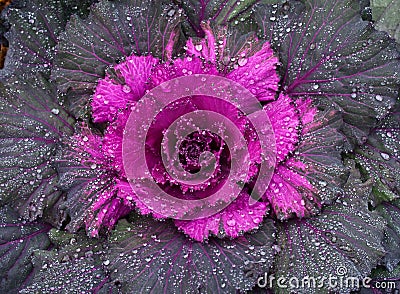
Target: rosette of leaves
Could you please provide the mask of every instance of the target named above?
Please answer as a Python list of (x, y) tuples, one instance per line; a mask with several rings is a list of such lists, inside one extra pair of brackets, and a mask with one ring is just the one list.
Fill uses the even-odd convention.
[[(144, 293), (231, 293), (235, 291), (268, 291), (256, 288), (257, 280), (266, 273), (281, 277), (328, 276), (334, 274), (339, 266), (346, 267), (348, 276), (362, 278), (370, 275), (375, 280), (398, 279), (400, 227), (399, 206), (400, 186), (399, 59), (398, 44), (386, 33), (375, 28), (373, 23), (362, 19), (361, 14), (366, 8), (356, 0), (256, 1), (97, 1), (21, 1), (2, 12), (11, 29), (6, 35), (11, 48), (3, 68), (0, 104), (0, 166), (0, 228), (2, 256), (0, 290), (5, 293), (59, 292), (130, 293), (138, 289)], [(194, 241), (179, 231), (168, 221), (160, 222), (132, 211), (129, 217), (121, 219), (111, 232), (101, 231), (99, 239), (87, 237), (82, 230), (94, 196), (112, 185), (107, 179), (110, 170), (92, 166), (59, 154), (71, 154), (65, 140), (81, 129), (82, 124), (88, 125), (91, 133), (102, 133), (106, 126), (92, 123), (89, 104), (98, 80), (112, 73), (112, 67), (133, 53), (165, 59), (166, 45), (172, 34), (176, 40), (172, 56), (181, 56), (187, 38), (203, 38), (205, 33), (201, 24), (208, 21), (216, 32), (222, 25), (230, 36), (229, 51), (233, 57), (252, 37), (269, 41), (279, 61), (280, 89), (294, 100), (311, 98), (314, 106), (321, 112), (336, 114), (322, 121), (329, 122), (345, 142), (340, 147), (318, 145), (318, 138), (327, 128), (316, 129), (312, 134), (314, 144), (300, 147), (311, 164), (321, 168), (316, 175), (304, 175), (316, 180), (319, 193), (336, 192), (330, 203), (325, 203), (318, 215), (283, 222), (268, 215), (257, 230), (233, 239), (210, 238), (206, 243)], [(373, 17), (378, 29), (386, 29), (395, 37), (399, 26), (387, 9), (375, 18), (372, 0)], [(356, 288), (316, 289), (280, 288), (274, 284), (271, 290), (276, 293), (327, 293), (331, 292), (348, 293)], [(333, 154), (347, 170), (347, 180), (329, 181), (336, 176), (322, 168), (332, 161)]]

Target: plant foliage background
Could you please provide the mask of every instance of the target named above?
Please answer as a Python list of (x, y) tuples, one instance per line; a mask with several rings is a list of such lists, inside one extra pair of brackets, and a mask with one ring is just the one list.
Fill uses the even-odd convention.
[[(399, 1), (314, 0), (298, 1), (213, 1), (135, 1), (15, 0), (2, 12), (1, 29), (3, 45), (9, 47), (0, 77), (0, 293), (223, 293), (267, 291), (255, 286), (257, 278), (268, 272), (277, 276), (298, 277), (334, 274), (338, 265), (346, 266), (349, 276), (360, 277), (370, 276), (376, 280), (393, 279), (400, 288), (400, 108), (399, 95), (400, 68), (399, 49)], [(316, 216), (282, 222), (275, 218), (266, 218), (257, 231), (232, 240), (213, 238), (204, 243), (193, 241), (179, 231), (168, 221), (160, 222), (133, 211), (125, 217), (110, 231), (101, 231), (98, 238), (89, 237), (84, 228), (85, 212), (89, 208), (92, 194), (103, 187), (90, 186), (94, 179), (106, 179), (104, 170), (92, 168), (77, 161), (72, 153), (65, 156), (64, 140), (80, 130), (83, 122), (88, 123), (92, 131), (102, 132), (105, 126), (93, 124), (88, 103), (98, 81), (116, 64), (133, 53), (165, 58), (165, 38), (174, 32), (179, 33), (178, 44), (174, 49), (174, 56), (182, 55), (184, 44), (189, 37), (205, 37), (200, 22), (210, 20), (213, 27), (226, 26), (232, 53), (254, 35), (270, 42), (280, 64), (278, 69), (281, 89), (293, 97), (311, 97), (318, 110), (329, 114), (320, 119), (341, 134), (329, 134), (330, 141), (322, 148), (317, 141), (301, 150), (309, 156), (310, 164), (338, 166), (346, 176), (335, 183), (329, 180), (335, 177), (329, 169), (311, 177), (321, 179), (319, 189), (330, 189), (339, 196)], [(338, 162), (323, 156), (321, 150), (327, 148), (342, 159)], [(300, 293), (329, 293), (328, 289), (296, 289)], [(315, 129), (312, 134), (313, 139), (326, 134), (324, 129)], [(273, 288), (274, 293), (289, 293), (290, 289)], [(141, 17), (131, 20), (135, 10), (144, 12)], [(154, 20), (157, 24), (149, 31), (145, 24)], [(340, 293), (348, 293), (356, 289), (335, 289)], [(134, 21), (134, 30), (126, 24)], [(361, 293), (373, 293), (364, 288)]]

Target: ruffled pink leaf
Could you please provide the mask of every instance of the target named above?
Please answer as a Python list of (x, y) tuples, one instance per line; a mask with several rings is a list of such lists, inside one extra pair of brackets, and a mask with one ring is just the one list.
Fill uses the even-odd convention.
[(158, 63), (158, 59), (151, 56), (138, 56), (132, 55), (123, 62), (115, 66), (113, 70), (117, 76), (118, 81), (109, 74), (103, 79), (99, 80), (96, 90), (91, 103), (92, 109), (92, 114), (94, 122), (109, 122), (113, 121), (119, 109), (125, 109), (131, 103), (140, 99), (149, 87), (147, 83), (151, 75), (152, 68)]
[(277, 149), (277, 161), (279, 162), (283, 161), (288, 154), (294, 150), (299, 140), (298, 128), (300, 127), (300, 123), (299, 116), (298, 112), (290, 97), (286, 95), (281, 94), (277, 100), (268, 104), (264, 108), (268, 115), (274, 130), (275, 137)]
[(274, 53), (268, 42), (265, 42), (261, 50), (256, 52), (255, 54), (247, 58), (239, 59), (238, 64), (239, 66), (232, 71), (226, 77), (239, 83), (245, 87), (261, 101), (270, 101), (274, 100), (278, 87), (279, 78), (276, 72), (276, 67), (279, 59), (273, 55)]
[(259, 227), (267, 211), (267, 204), (262, 202), (258, 202), (251, 206), (249, 204), (249, 196), (246, 192), (242, 192), (228, 207), (212, 216), (201, 219), (187, 221), (175, 220), (175, 225), (190, 237), (198, 241), (203, 241), (211, 235), (219, 236), (220, 235), (235, 238), (246, 232)]

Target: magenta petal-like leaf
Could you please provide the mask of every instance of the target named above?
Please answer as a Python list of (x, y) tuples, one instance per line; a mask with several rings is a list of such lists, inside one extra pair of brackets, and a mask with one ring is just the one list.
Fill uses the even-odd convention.
[(153, 67), (158, 63), (158, 59), (151, 56), (137, 56), (133, 55), (125, 59), (125, 61), (117, 65), (113, 69), (114, 76), (107, 75), (106, 78), (99, 81), (91, 102), (92, 114), (95, 122), (111, 122), (115, 117), (119, 109), (123, 109), (129, 106), (132, 102), (137, 101), (143, 96), (148, 87), (148, 81)]
[(278, 62), (278, 58), (274, 56), (274, 52), (270, 47), (270, 43), (264, 43), (262, 48), (253, 55), (247, 58), (243, 57), (238, 60), (238, 66), (227, 75), (227, 78), (231, 79), (241, 84), (245, 87), (261, 101), (269, 101), (274, 100), (278, 86), (279, 78), (276, 72), (276, 66)]
[(253, 205), (249, 204), (250, 195), (244, 192), (235, 199), (228, 207), (212, 216), (206, 218), (187, 221), (175, 220), (175, 225), (190, 237), (198, 241), (202, 241), (208, 238), (209, 235), (220, 235), (232, 238), (235, 238), (241, 235), (245, 232), (258, 228), (264, 217), (267, 211), (267, 204), (262, 202), (257, 202)]
[(276, 101), (272, 102), (268, 104), (264, 107), (270, 119), (274, 131), (277, 148), (277, 161), (283, 161), (287, 155), (295, 149), (299, 141), (300, 118), (298, 111), (289, 96), (281, 94)]

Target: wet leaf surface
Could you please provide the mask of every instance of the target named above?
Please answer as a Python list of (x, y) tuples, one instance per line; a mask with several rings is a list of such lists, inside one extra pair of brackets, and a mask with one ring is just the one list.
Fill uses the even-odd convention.
[(48, 74), (49, 76), (55, 53), (55, 48), (59, 39), (59, 34), (63, 31), (70, 16), (75, 13), (83, 16), (87, 14), (88, 8), (95, 1), (91, 0), (78, 1), (74, 0), (57, 0), (53, 1), (37, 0), (31, 0), (29, 1), (23, 1), (14, 7), (10, 8), (7, 12), (6, 19), (10, 26), (10, 31), (5, 35), (9, 42), (9, 48), (5, 62), (5, 67), (0, 72), (0, 77), (6, 77), (12, 74), (23, 75), (21, 74), (31, 75), (38, 71)]
[(1, 99), (0, 120), (1, 125), (0, 134), (0, 164), (1, 168), (0, 175), (0, 204), (8, 204), (14, 208), (27, 219), (32, 220), (42, 216), (44, 210), (49, 209), (60, 199), (61, 193), (56, 187), (58, 176), (52, 165), (56, 147), (60, 142), (61, 136), (72, 134), (74, 120), (57, 101), (56, 87), (38, 75), (35, 79), (25, 81), (16, 79), (12, 81), (13, 87), (4, 88)]
[[(293, 290), (297, 293), (330, 293), (328, 277), (344, 278), (353, 277), (360, 279), (366, 277), (384, 254), (384, 249), (381, 244), (385, 222), (376, 212), (369, 211), (365, 201), (369, 195), (371, 186), (351, 177), (344, 196), (333, 205), (325, 208), (320, 216), (308, 219), (291, 221), (279, 225), (277, 239), (281, 251), (278, 255), (275, 264), (275, 279), (282, 277), (286, 279), (286, 288), (278, 287), (275, 282), (274, 287), (275, 293), (290, 293), (291, 289), (288, 283), (290, 278), (295, 279)], [(335, 291), (342, 293), (348, 293), (352, 290), (357, 290), (350, 284), (337, 284)], [(322, 282), (322, 287), (307, 287), (307, 284), (300, 284), (308, 277), (314, 277), (318, 286)], [(322, 276), (327, 280), (321, 282)]]
[(298, 1), (288, 2), (282, 5), (270, 6), (260, 5), (256, 6), (254, 17), (261, 29), (261, 36), (268, 40), (272, 40), (273, 47), (279, 52), (279, 58), (282, 63), (281, 70), (283, 91), (294, 97), (312, 97), (320, 109), (333, 107), (342, 112), (344, 122), (343, 131), (352, 145), (363, 142), (362, 138), (368, 135), (371, 128), (375, 127), (379, 119), (383, 118), (389, 111), (398, 95), (400, 65), (398, 61), (399, 55), (394, 42), (385, 33), (374, 30), (372, 24), (361, 19), (359, 2), (350, 0), (340, 1), (308, 0), (304, 5)]
[(232, 241), (228, 240), (209, 239), (207, 243), (194, 242), (181, 233), (169, 222), (159, 222), (149, 219), (139, 218), (131, 224), (121, 220), (112, 237), (110, 250), (107, 262), (112, 273), (112, 278), (121, 282), (123, 291), (128, 292), (136, 291), (140, 292), (167, 293), (192, 293), (196, 292), (205, 293), (234, 293), (236, 289), (247, 290), (252, 288), (258, 276), (267, 271), (271, 265), (274, 253), (272, 248), (275, 228), (272, 221), (267, 220), (255, 234), (249, 233)]
[(161, 59), (168, 59), (168, 55), (172, 55), (173, 43), (178, 37), (181, 14), (178, 8), (171, 4), (166, 4), (161, 1), (102, 1), (92, 7), (90, 14), (87, 19), (82, 19), (73, 15), (57, 47), (57, 54), (54, 68), (52, 72), (52, 78), (57, 81), (59, 88), (62, 92), (68, 92), (68, 101), (71, 111), (81, 115), (83, 106), (87, 103), (89, 97), (97, 83), (98, 78), (104, 78), (106, 68), (111, 67), (133, 53), (140, 55), (150, 54)]
[(32, 278), (31, 275), (33, 268), (31, 261), (31, 256), (34, 251), (38, 249), (47, 249), (50, 245), (50, 241), (46, 234), (51, 228), (49, 225), (40, 223), (29, 223), (21, 219), (16, 212), (6, 205), (5, 207), (0, 208), (0, 253), (1, 257), (0, 264), (0, 291), (3, 293), (16, 293), (30, 282)]
[(375, 205), (382, 201), (389, 201), (398, 198), (400, 195), (400, 112), (400, 103), (397, 103), (395, 108), (391, 114), (381, 121), (379, 125), (372, 131), (365, 144), (355, 150), (356, 154), (355, 157), (363, 172), (366, 178), (370, 178), (374, 181), (373, 196), (373, 201)]
[(55, 249), (48, 251), (40, 250), (35, 252), (33, 259), (33, 263), (35, 267), (31, 284), (19, 293), (117, 293), (118, 291), (116, 286), (110, 283), (109, 276), (104, 272), (101, 256), (104, 251), (103, 244), (104, 240), (100, 239), (89, 239), (82, 231), (78, 234), (71, 234), (53, 229), (48, 233), (51, 240), (55, 245)]

